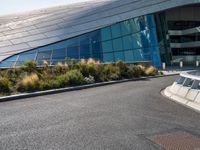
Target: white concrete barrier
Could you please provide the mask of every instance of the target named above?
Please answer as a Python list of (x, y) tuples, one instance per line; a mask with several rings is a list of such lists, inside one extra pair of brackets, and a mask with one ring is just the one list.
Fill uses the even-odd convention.
[(184, 98), (184, 96), (185, 98), (188, 92), (189, 92), (189, 88), (187, 87), (183, 87), (185, 86), (181, 87), (177, 92), (176, 95), (177, 95)]
[(163, 93), (166, 97), (168, 97), (173, 100), (177, 102), (192, 108), (196, 110), (200, 111), (200, 72), (198, 71), (193, 71), (191, 72), (187, 72), (181, 73), (179, 79), (173, 83), (173, 85), (166, 88)]
[(189, 90), (188, 95), (187, 93), (186, 98), (192, 101), (196, 101), (195, 100), (199, 92), (199, 90), (191, 90), (193, 89)]

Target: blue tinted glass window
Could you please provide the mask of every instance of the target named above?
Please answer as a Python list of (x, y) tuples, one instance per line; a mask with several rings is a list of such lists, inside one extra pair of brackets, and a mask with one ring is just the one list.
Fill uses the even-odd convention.
[(151, 52), (150, 48), (144, 48), (143, 51), (144, 54), (150, 54)]
[(50, 65), (51, 53), (52, 55), (52, 50), (48, 50), (50, 51), (42, 51), (38, 52), (37, 57), (37, 59), (36, 59), (39, 65), (42, 65), (44, 62), (45, 61), (49, 63)]
[(79, 41), (80, 39), (80, 45), (90, 44), (90, 42), (89, 35), (87, 34), (80, 36)]
[(135, 48), (133, 49), (137, 48), (141, 48), (142, 46), (141, 36), (140, 33), (139, 33), (132, 35), (133, 46)]
[(157, 40), (157, 38), (155, 28), (152, 28), (150, 31), (150, 37), (151, 45), (153, 46), (157, 46), (158, 45)]
[(143, 54), (142, 49), (136, 49), (133, 51), (134, 55), (134, 61), (143, 61), (144, 59), (143, 58)]
[(106, 62), (114, 62), (114, 60), (113, 53), (104, 53), (103, 56), (103, 61)]
[(19, 56), (18, 61), (23, 61), (34, 60), (36, 56), (36, 51), (35, 50), (33, 51), (26, 52), (19, 54)]
[(67, 50), (67, 57), (77, 59), (79, 59), (79, 47), (69, 47)]
[(104, 41), (106, 42), (102, 42), (102, 48), (103, 52), (109, 52), (113, 51), (112, 42), (113, 41)]
[(15, 55), (7, 59), (0, 63), (0, 67), (5, 68), (13, 67), (15, 64), (16, 60), (18, 57), (18, 55)]
[(148, 48), (146, 47), (151, 47), (150, 36), (150, 31), (148, 30), (145, 30), (141, 31), (141, 33), (142, 43), (143, 47)]
[(161, 62), (159, 52), (158, 47), (153, 47), (151, 48), (152, 50), (151, 49), (152, 53), (153, 58), (152, 58), (155, 66), (158, 67), (162, 66), (161, 65)]
[(90, 58), (90, 45), (81, 45), (80, 48), (80, 58), (82, 58), (86, 59)]
[(92, 53), (101, 53), (102, 51), (101, 43), (97, 42), (93, 43), (92, 44)]
[(144, 54), (143, 57), (144, 57), (144, 61), (151, 61), (152, 59), (152, 58), (151, 54)]
[(113, 47), (114, 51), (118, 51), (123, 49), (122, 40), (121, 38), (117, 38), (119, 39), (114, 39), (113, 42)]
[(140, 29), (142, 30), (146, 30), (148, 27), (147, 22), (147, 18), (145, 16), (141, 16), (139, 17)]
[(67, 46), (67, 41), (62, 41), (64, 42), (60, 42), (52, 45), (52, 49), (60, 49), (68, 47)]
[(121, 36), (121, 32), (120, 25), (118, 22), (117, 24), (115, 24), (111, 26), (112, 34), (112, 38), (116, 38)]
[(0, 63), (0, 67), (3, 68), (10, 68), (14, 66), (15, 62), (11, 61), (4, 61)]
[(53, 50), (53, 46), (51, 45), (47, 46), (45, 46), (38, 49), (38, 52), (42, 52), (51, 51)]
[(133, 50), (131, 50), (123, 52), (126, 54), (124, 54), (125, 56), (125, 62), (133, 62), (134, 60), (133, 54)]
[(114, 52), (115, 61), (117, 61), (115, 62), (122, 60), (120, 61), (124, 61), (124, 52)]
[(126, 35), (132, 33), (131, 26), (131, 24), (129, 20), (125, 21), (119, 24), (121, 24), (122, 35)]
[(102, 41), (108, 40), (111, 39), (111, 31), (110, 27), (106, 27), (106, 28), (101, 29), (101, 35)]
[(131, 29), (133, 34), (134, 33), (138, 32), (142, 29), (140, 29), (140, 25), (139, 18), (137, 17), (133, 19), (130, 19)]
[(52, 59), (55, 60), (65, 60), (65, 59), (67, 56), (66, 49), (62, 48), (64, 49), (59, 49), (53, 50)]
[(123, 42), (124, 50), (131, 49), (133, 48), (133, 45), (132, 36), (128, 35), (130, 36), (127, 36), (123, 37)]
[(93, 56), (92, 57), (96, 60), (98, 60), (102, 61), (102, 53), (93, 53)]
[(148, 27), (151, 28), (155, 27), (154, 16), (152, 15), (147, 15), (147, 17)]
[(98, 31), (94, 31), (90, 33), (91, 43), (92, 41), (92, 43), (101, 41), (101, 34), (100, 30), (96, 30)]
[(18, 55), (14, 55), (14, 56), (8, 58), (4, 61), (16, 61), (16, 60), (18, 57)]
[(68, 47), (75, 47), (79, 46), (79, 38), (78, 37), (68, 40)]

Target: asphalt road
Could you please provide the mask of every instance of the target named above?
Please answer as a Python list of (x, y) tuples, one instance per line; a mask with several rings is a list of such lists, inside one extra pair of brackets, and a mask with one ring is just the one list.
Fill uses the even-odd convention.
[(15, 149), (21, 150), (25, 149), (36, 150), (42, 149), (47, 150), (85, 150), (107, 149), (118, 150), (137, 150), (163, 149), (148, 138), (162, 133), (176, 131), (186, 131), (200, 136), (200, 114), (194, 111), (169, 100), (160, 94), (160, 90), (173, 82), (176, 77), (165, 77), (141, 81), (130, 82), (76, 91), (63, 93), (32, 98), (0, 103), (0, 150)]

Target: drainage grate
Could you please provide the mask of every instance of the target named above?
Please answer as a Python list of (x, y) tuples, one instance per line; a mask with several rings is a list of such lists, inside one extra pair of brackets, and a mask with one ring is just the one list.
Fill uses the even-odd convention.
[(151, 137), (151, 141), (152, 140), (157, 144), (161, 146), (167, 150), (200, 150), (200, 138), (197, 137), (189, 133), (185, 132), (176, 132), (174, 133), (170, 133), (159, 135), (158, 135)]

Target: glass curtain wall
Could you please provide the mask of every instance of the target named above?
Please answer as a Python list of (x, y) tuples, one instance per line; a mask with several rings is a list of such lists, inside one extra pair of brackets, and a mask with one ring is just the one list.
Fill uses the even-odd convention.
[(121, 60), (129, 63), (148, 62), (157, 67), (160, 67), (160, 58), (157, 39), (156, 34), (156, 29), (153, 15), (145, 15), (147, 16), (142, 16), (131, 19), (114, 24), (92, 32), (84, 34), (74, 38), (69, 39), (39, 48), (13, 56), (3, 61), (0, 65), (0, 67), (15, 67), (19, 66), (24, 62), (28, 60), (32, 60), (36, 61), (40, 66), (44, 61), (49, 63), (49, 65), (54, 65), (60, 62), (64, 62), (66, 58), (72, 58), (77, 60), (82, 59), (94, 58), (95, 60), (99, 60), (105, 63), (110, 62), (115, 62)]

